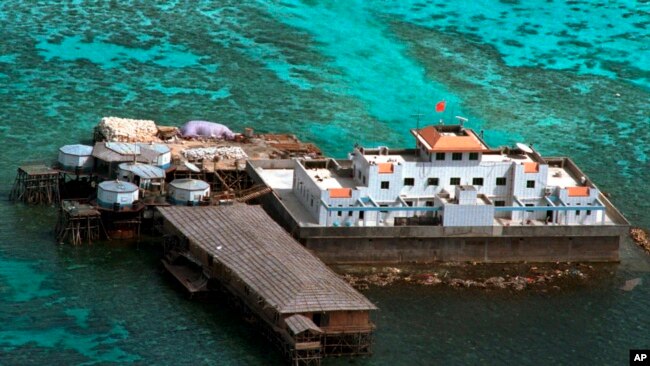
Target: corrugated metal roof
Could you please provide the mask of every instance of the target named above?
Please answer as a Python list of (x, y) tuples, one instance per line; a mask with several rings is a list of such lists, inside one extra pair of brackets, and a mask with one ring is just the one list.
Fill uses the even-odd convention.
[(182, 189), (191, 191), (202, 190), (209, 188), (209, 184), (204, 181), (200, 180), (192, 179), (177, 179), (170, 182), (170, 186), (178, 189)]
[(137, 186), (131, 183), (122, 181), (115, 180), (113, 181), (106, 181), (99, 183), (98, 187), (102, 190), (111, 192), (126, 193), (133, 192), (138, 190)]
[(122, 155), (138, 155), (141, 153), (139, 145), (133, 143), (111, 142), (107, 142), (106, 145), (107, 148), (116, 152)]
[[(107, 147), (107, 143), (99, 142), (94, 145), (93, 149), (92, 156), (100, 160), (107, 162), (129, 162), (134, 160), (132, 155), (127, 155), (121, 154)], [(141, 155), (136, 155), (136, 161), (141, 162), (150, 162), (144, 159)]]
[(168, 153), (172, 150), (166, 145), (162, 144), (151, 143), (153, 144), (143, 143), (139, 143), (137, 144), (141, 149), (145, 149), (154, 151), (160, 154), (163, 154)]
[(347, 283), (293, 238), (258, 206), (237, 204), (230, 206), (195, 207), (174, 206), (170, 207), (158, 207), (159, 212), (194, 245), (199, 247), (230, 270), (252, 290), (280, 313), (285, 314), (337, 311), (364, 311), (377, 309), (371, 302)]
[(91, 146), (79, 144), (75, 144), (71, 145), (66, 145), (62, 147), (59, 149), (62, 153), (70, 155), (83, 156), (88, 156), (92, 155), (93, 147)]
[(133, 174), (142, 178), (149, 179), (165, 178), (166, 174), (164, 170), (158, 167), (152, 165), (139, 163), (121, 163), (119, 166), (120, 169), (129, 171), (133, 173)]

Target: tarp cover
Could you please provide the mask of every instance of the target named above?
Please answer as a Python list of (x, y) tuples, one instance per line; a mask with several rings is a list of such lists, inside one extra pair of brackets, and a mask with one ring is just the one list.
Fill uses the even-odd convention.
[(218, 138), (230, 140), (234, 139), (234, 133), (229, 128), (224, 125), (207, 121), (190, 121), (180, 128), (182, 136), (187, 138), (196, 137), (205, 137)]

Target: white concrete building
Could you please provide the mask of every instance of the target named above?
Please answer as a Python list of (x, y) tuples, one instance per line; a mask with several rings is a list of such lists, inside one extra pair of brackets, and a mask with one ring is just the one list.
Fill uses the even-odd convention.
[(438, 125), (411, 131), (416, 141), (415, 149), (392, 150), (386, 147), (370, 149), (357, 146), (350, 155), (350, 161), (322, 160), (296, 160), (293, 173), (292, 190), (297, 199), (319, 226), (431, 225), (456, 226), (537, 225), (558, 224), (562, 225), (605, 224), (607, 219), (599, 191), (568, 158), (545, 159), (531, 148), (520, 144), (515, 148), (490, 149), (474, 131), (458, 125)]

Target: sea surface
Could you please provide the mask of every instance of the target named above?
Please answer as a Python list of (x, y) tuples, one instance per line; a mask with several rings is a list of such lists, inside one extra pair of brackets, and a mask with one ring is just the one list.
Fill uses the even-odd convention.
[[(284, 1), (6, 1), (0, 2), (0, 308), (0, 365), (94, 365), (127, 364), (256, 365), (281, 363), (278, 354), (233, 311), (218, 301), (189, 301), (160, 270), (153, 243), (124, 247), (100, 244), (78, 247), (55, 244), (52, 232), (56, 216), (55, 207), (31, 207), (6, 201), (18, 166), (21, 162), (53, 160), (60, 145), (91, 140), (91, 129), (104, 115), (151, 119), (162, 125), (179, 125), (192, 118), (223, 122), (237, 131), (249, 126), (259, 131), (290, 132), (319, 145), (329, 156), (344, 157), (354, 144), (411, 147), (408, 129), (417, 126), (416, 114), (422, 114), (419, 125), (450, 121), (458, 114), (469, 118), (468, 126), (484, 132), (488, 144), (532, 143), (543, 155), (572, 157), (636, 226), (650, 227), (649, 170), (650, 117), (650, 3), (646, 0), (412, 1), (408, 0)], [(604, 279), (554, 292), (481, 291), (412, 286), (372, 287), (364, 292), (377, 306), (374, 356), (353, 361), (355, 365), (509, 364), (627, 364), (629, 348), (650, 348), (650, 258), (628, 242), (622, 249), (622, 261)], [(628, 293), (619, 289), (626, 280), (640, 277), (643, 283)], [(433, 108), (439, 100), (447, 100), (447, 111), (436, 115)], [(326, 360), (329, 365), (349, 364), (347, 359)]]

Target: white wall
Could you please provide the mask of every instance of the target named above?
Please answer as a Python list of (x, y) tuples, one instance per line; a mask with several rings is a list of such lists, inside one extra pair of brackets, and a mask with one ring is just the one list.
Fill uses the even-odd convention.
[(443, 214), (443, 226), (493, 226), (494, 206), (490, 205), (467, 205), (445, 204)]

